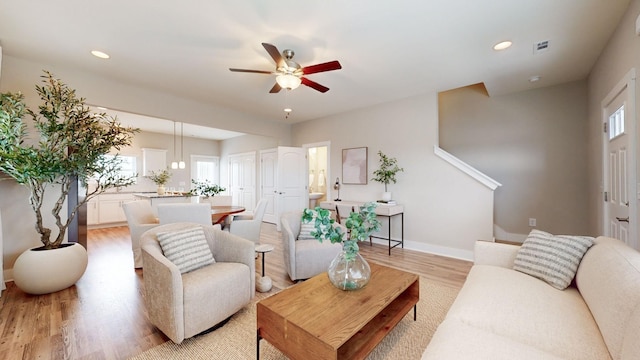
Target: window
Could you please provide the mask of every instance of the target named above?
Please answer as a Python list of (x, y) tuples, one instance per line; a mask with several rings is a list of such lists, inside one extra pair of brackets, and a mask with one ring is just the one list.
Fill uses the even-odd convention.
[(625, 120), (624, 119), (624, 104), (619, 109), (609, 116), (608, 123), (608, 127), (609, 141), (623, 134), (625, 130), (624, 127)]
[(209, 156), (191, 155), (191, 166), (192, 172), (191, 176), (192, 180), (201, 181), (207, 181), (211, 182), (215, 184), (219, 184), (219, 158), (215, 156)]
[[(118, 155), (118, 159), (120, 160), (120, 168), (116, 175), (128, 178), (137, 176), (136, 157), (134, 156)], [(108, 160), (112, 159), (116, 156), (108, 154), (104, 156)]]

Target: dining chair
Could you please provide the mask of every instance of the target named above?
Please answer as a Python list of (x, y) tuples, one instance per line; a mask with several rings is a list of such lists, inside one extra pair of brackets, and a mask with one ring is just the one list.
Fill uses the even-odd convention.
[(207, 203), (173, 203), (171, 204), (161, 204), (157, 206), (159, 223), (164, 224), (182, 222), (190, 222), (205, 225), (212, 225), (211, 210), (211, 204)]
[(140, 244), (141, 235), (146, 231), (159, 225), (158, 219), (156, 217), (153, 212), (150, 202), (145, 200), (141, 200), (124, 203), (123, 202), (122, 207), (126, 217), (130, 233), (134, 264), (134, 268), (143, 268), (143, 263)]
[(257, 244), (260, 242), (260, 237), (261, 227), (268, 200), (266, 199), (261, 199), (256, 206), (256, 207), (251, 216), (244, 215), (240, 217), (235, 217), (228, 226), (224, 227), (231, 233), (252, 241)]

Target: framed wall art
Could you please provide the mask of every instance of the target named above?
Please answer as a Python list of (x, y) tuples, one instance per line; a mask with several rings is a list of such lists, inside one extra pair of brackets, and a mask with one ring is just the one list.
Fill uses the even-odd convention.
[(367, 185), (368, 171), (367, 165), (368, 161), (368, 147), (359, 147), (357, 148), (342, 149), (342, 180), (343, 184), (348, 184)]

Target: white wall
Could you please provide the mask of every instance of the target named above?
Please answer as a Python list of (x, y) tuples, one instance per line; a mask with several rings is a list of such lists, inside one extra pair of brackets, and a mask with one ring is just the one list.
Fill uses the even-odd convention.
[[(493, 192), (467, 175), (462, 173), (434, 155), (433, 148), (437, 142), (438, 124), (437, 93), (433, 91), (425, 95), (388, 103), (369, 108), (293, 125), (292, 132), (294, 145), (327, 141), (331, 142), (330, 167), (327, 177), (332, 184), (337, 176), (341, 178), (341, 154), (343, 148), (368, 147), (368, 178), (378, 166), (378, 150), (383, 151), (386, 155), (397, 158), (399, 165), (405, 169), (397, 175), (398, 183), (388, 185), (394, 199), (405, 206), (404, 222), (406, 247), (463, 258), (471, 259), (474, 242), (479, 239), (491, 240), (493, 231)], [(340, 195), (342, 200), (368, 201), (380, 199), (385, 185), (369, 181), (367, 185), (342, 185)], [(335, 191), (330, 198), (335, 198)]]
[[(588, 79), (588, 99), (589, 133), (588, 144), (589, 166), (589, 186), (588, 191), (590, 227), (594, 233), (603, 234), (603, 230), (602, 163), (602, 127), (601, 102), (620, 80), (633, 68), (640, 72), (640, 36), (635, 34), (635, 23), (640, 13), (640, 0), (632, 0), (626, 13), (592, 70)], [(640, 80), (636, 79), (636, 119), (640, 120), (640, 97), (639, 85)], [(636, 152), (636, 162), (640, 157), (640, 152)], [(640, 139), (640, 134), (635, 135)], [(640, 221), (639, 217), (636, 222)]]
[(512, 234), (522, 234), (521, 238), (525, 238), (532, 228), (528, 223), (528, 218), (535, 218), (538, 222), (536, 228), (554, 233), (588, 234), (587, 184), (587, 121), (587, 94), (586, 81), (578, 81), (565, 84), (498, 96), (489, 96), (483, 86), (479, 84), (440, 93), (439, 102), (440, 146), (501, 183), (495, 194), (495, 224)]

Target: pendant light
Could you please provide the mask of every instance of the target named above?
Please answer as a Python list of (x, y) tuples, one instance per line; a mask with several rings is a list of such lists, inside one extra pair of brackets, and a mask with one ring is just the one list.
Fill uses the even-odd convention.
[(183, 158), (184, 153), (183, 152), (184, 146), (183, 127), (184, 123), (182, 121), (181, 124), (181, 148), (180, 159), (181, 159), (178, 165), (179, 169), (185, 169), (186, 165), (184, 161), (184, 156)]
[(176, 154), (176, 123), (174, 120), (173, 125), (173, 148), (174, 146), (173, 157), (174, 161), (173, 162), (172, 160), (171, 167), (173, 169), (178, 169), (178, 162), (175, 161), (177, 159)]

